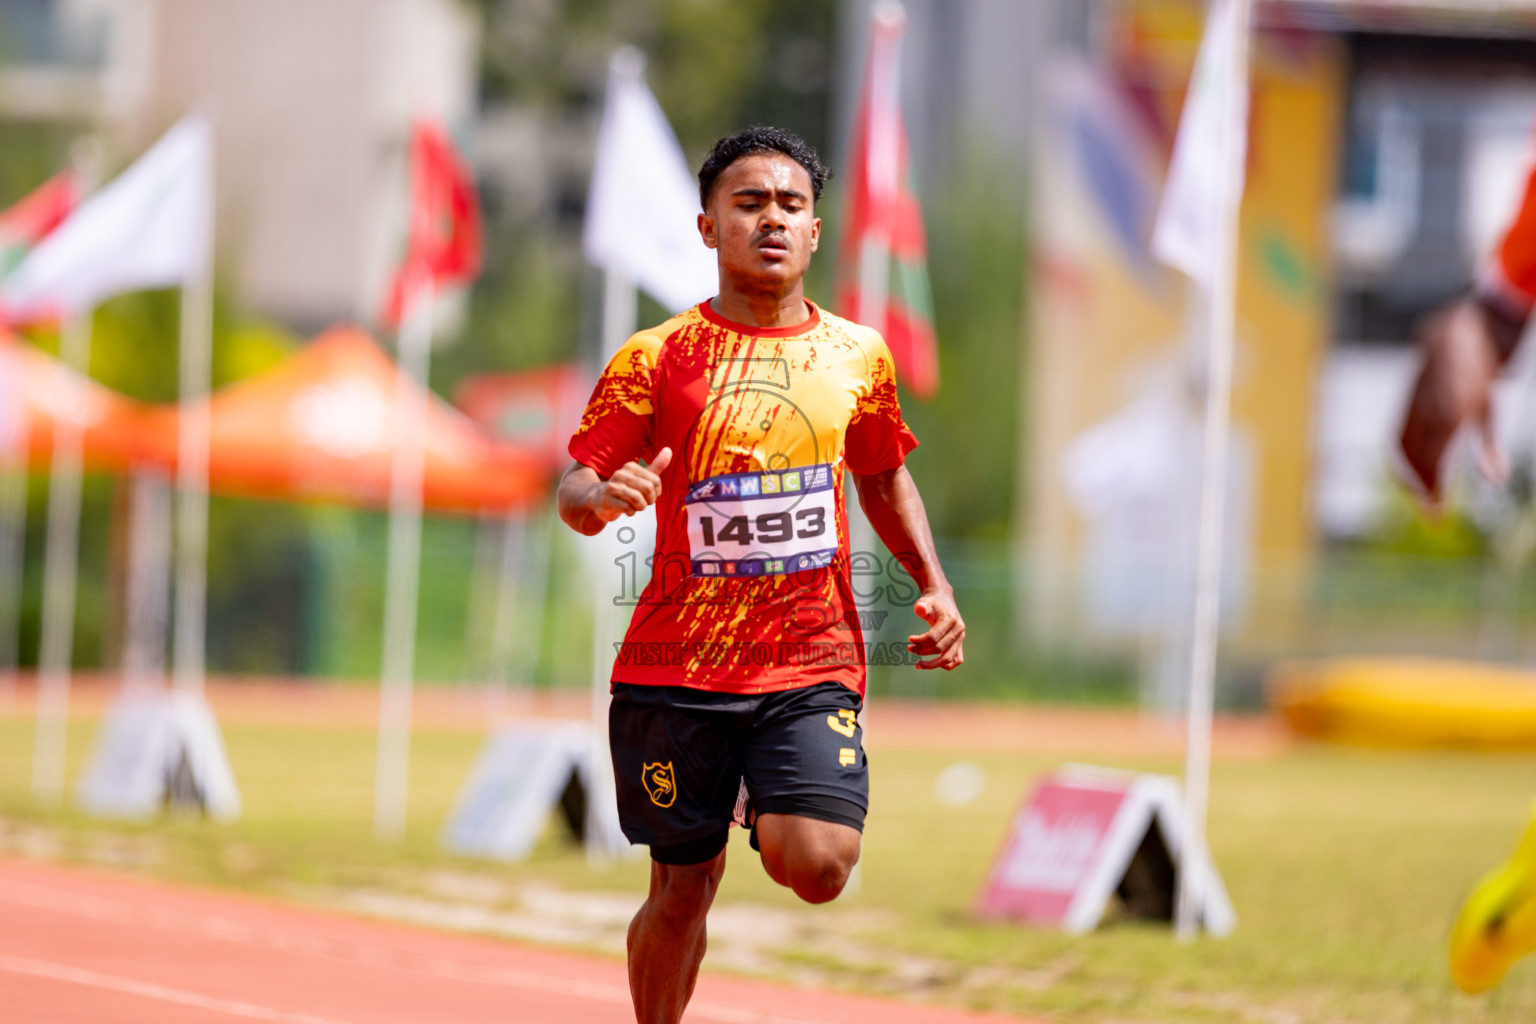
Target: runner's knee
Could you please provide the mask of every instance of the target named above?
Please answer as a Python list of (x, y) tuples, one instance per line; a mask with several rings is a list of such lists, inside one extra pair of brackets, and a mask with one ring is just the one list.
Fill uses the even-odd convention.
[(817, 855), (798, 860), (787, 867), (788, 886), (804, 901), (815, 904), (826, 903), (836, 898), (844, 888), (857, 858), (833, 854), (829, 856)]
[(839, 895), (859, 857), (860, 833), (850, 826), (796, 816), (762, 815), (757, 824), (763, 862), (768, 874), (778, 883), (789, 887), (802, 899), (811, 903), (826, 903)]

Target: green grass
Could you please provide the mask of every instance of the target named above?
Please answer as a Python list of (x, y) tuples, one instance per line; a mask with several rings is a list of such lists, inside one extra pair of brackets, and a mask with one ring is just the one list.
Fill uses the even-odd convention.
[[(1536, 756), (1385, 753), (1303, 746), (1268, 759), (1217, 762), (1213, 779), (1210, 840), (1241, 920), (1234, 937), (1180, 946), (1160, 927), (1121, 921), (1084, 937), (972, 920), (967, 912), (1019, 799), (1038, 775), (1061, 760), (1020, 753), (876, 748), (872, 752), (874, 798), (859, 891), (828, 908), (802, 910), (735, 846), (719, 905), (745, 904), (842, 929), (836, 936), (780, 950), (771, 970), (857, 988), (972, 1004), (1067, 1022), (1340, 1021), (1413, 1024), (1536, 1020), (1536, 962), (1521, 964), (1492, 996), (1475, 1000), (1454, 993), (1444, 967), (1444, 939), (1457, 903), (1477, 877), (1510, 849), (1536, 791)], [(31, 721), (0, 712), (0, 847), (83, 861), (102, 861), (183, 880), (293, 898), (359, 888), (420, 893), (423, 876), (445, 871), (588, 892), (643, 893), (647, 867), (642, 860), (597, 870), (554, 831), (525, 865), (486, 865), (445, 854), (436, 837), (483, 739), (472, 731), (419, 731), (413, 741), (409, 830), (401, 845), (378, 844), (371, 836), (373, 736), (367, 728), (225, 725), (227, 745), (247, 803), (243, 819), (227, 825), (173, 818), (145, 825), (117, 825), (35, 807), (30, 795)], [(979, 762), (989, 777), (983, 798), (962, 808), (943, 805), (934, 794), (934, 776), (960, 758)], [(78, 718), (70, 731), (71, 778), (77, 778), (95, 723)], [(1120, 762), (1123, 766), (1174, 773), (1177, 764)], [(1083, 750), (1081, 759), (1115, 763), (1100, 752)]]
[[(1529, 1020), (1536, 1009), (1536, 964), (1525, 967), (1490, 1001), (1454, 996), (1444, 969), (1444, 935), (1464, 889), (1510, 847), (1536, 789), (1536, 759), (1389, 754), (1304, 748), (1269, 761), (1218, 763), (1212, 785), (1210, 840), (1239, 914), (1240, 928), (1233, 938), (1185, 947), (1173, 943), (1164, 929), (1120, 923), (1084, 940), (1006, 926), (976, 926), (963, 913), (1001, 837), (1001, 809), (946, 810), (930, 797), (932, 778), (946, 759), (917, 754), (884, 758), (881, 788), (900, 787), (914, 798), (883, 810), (871, 832), (869, 889), (873, 893), (899, 893), (912, 925), (893, 939), (902, 946), (969, 964), (1009, 965), (1024, 970), (1062, 964), (1065, 973), (1038, 991), (1000, 990), (984, 994), (987, 1004), (1046, 1012), (1065, 1020), (1294, 1020), (1423, 1021)], [(1047, 764), (1020, 757), (982, 758), (1000, 792), (1012, 798)], [(880, 847), (910, 852), (882, 860)], [(1175, 771), (1174, 764), (1146, 764), (1150, 770)]]

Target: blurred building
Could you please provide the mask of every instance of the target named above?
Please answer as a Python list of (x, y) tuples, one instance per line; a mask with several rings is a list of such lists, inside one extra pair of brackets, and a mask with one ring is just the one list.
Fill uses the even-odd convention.
[[(1202, 25), (1203, 4), (1170, 0), (1129, 0), (1092, 5), (1090, 21), (1058, 26), (1043, 72), (1050, 87), (1040, 97), (1034, 158), (1034, 291), (1025, 374), (1030, 502), (1020, 511), (1033, 597), (1028, 606), (1036, 625), (1067, 637), (1084, 632), (1125, 641), (1174, 635), (1192, 589), (1204, 376), (1200, 304), (1184, 277), (1153, 259), (1148, 243)], [(1227, 622), (1238, 623), (1254, 607), (1270, 629), (1283, 625), (1312, 546), (1310, 420), (1315, 383), (1330, 331), (1328, 214), (1331, 207), (1345, 66), (1343, 46), (1333, 32), (1260, 29), (1255, 40), (1248, 172), (1240, 246), (1239, 305), (1223, 595)]]
[[(1411, 326), (1422, 313), (1464, 287), (1515, 203), (1536, 146), (1536, 4), (1488, 0), (1429, 2), (1269, 0), (1257, 4), (1247, 182), (1242, 216), (1224, 612), (1230, 630), (1263, 650), (1291, 645), (1303, 628), (1308, 574), (1323, 543), (1373, 529), (1389, 494), (1388, 461), (1413, 365)], [(1204, 4), (1191, 0), (1054, 2), (1034, 134), (1033, 281), (1025, 381), (1027, 502), (1018, 510), (1024, 562), (1037, 587), (1026, 616), (1038, 629), (1135, 641), (1174, 635), (1190, 591), (1204, 371), (1199, 309), (1186, 281), (1151, 258), (1148, 240), (1201, 27)]]
[(339, 319), (371, 318), (403, 228), (406, 147), (411, 119), (425, 114), (462, 128), (474, 111), (478, 66), (478, 26), (470, 5), (449, 0), (0, 0), (0, 118), (50, 120), (102, 132), (115, 165), (127, 161), (170, 124), (197, 105), (207, 104), (217, 120), (218, 244), (222, 271), (245, 303), (306, 333)]

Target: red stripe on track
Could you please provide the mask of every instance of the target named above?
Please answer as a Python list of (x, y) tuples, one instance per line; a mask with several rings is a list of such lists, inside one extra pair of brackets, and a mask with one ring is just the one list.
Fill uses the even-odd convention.
[[(289, 1024), (476, 1024), (516, 1020), (522, 1024), (615, 1024), (633, 1019), (624, 965), (617, 959), (545, 950), (499, 940), (457, 935), (160, 883), (0, 859), (0, 1002), (7, 1022), (119, 1024), (197, 1024), (244, 1019)], [(704, 975), (684, 1021), (694, 1024), (982, 1024), (1004, 1020), (975, 1013)]]

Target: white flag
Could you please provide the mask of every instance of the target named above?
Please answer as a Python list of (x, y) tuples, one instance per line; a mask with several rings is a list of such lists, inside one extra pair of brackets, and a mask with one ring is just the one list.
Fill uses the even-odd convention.
[[(1245, 161), (1249, 86), (1237, 73), (1239, 20), (1233, 0), (1212, 0), (1182, 114), (1152, 240), (1154, 255), (1209, 288), (1214, 280), (1217, 261), (1226, 257), (1222, 218), (1231, 198), (1230, 208), (1235, 210)], [(1232, 148), (1224, 153), (1224, 135), (1230, 124)], [(1223, 165), (1224, 154), (1232, 163)]]
[(205, 270), (209, 256), (212, 191), (211, 126), (205, 117), (193, 114), (177, 124), (135, 163), (104, 188), (81, 203), (71, 215), (33, 249), (0, 288), (0, 298), (10, 311), (23, 314), (51, 309), (85, 310), (116, 294), (143, 289), (179, 285)]
[(642, 59), (638, 51), (620, 50), (611, 65), (586, 214), (584, 248), (588, 261), (601, 268), (624, 275), (674, 313), (715, 295), (719, 276), (714, 252), (704, 245), (696, 225), (700, 210), (696, 182), (665, 114), (641, 78)]

